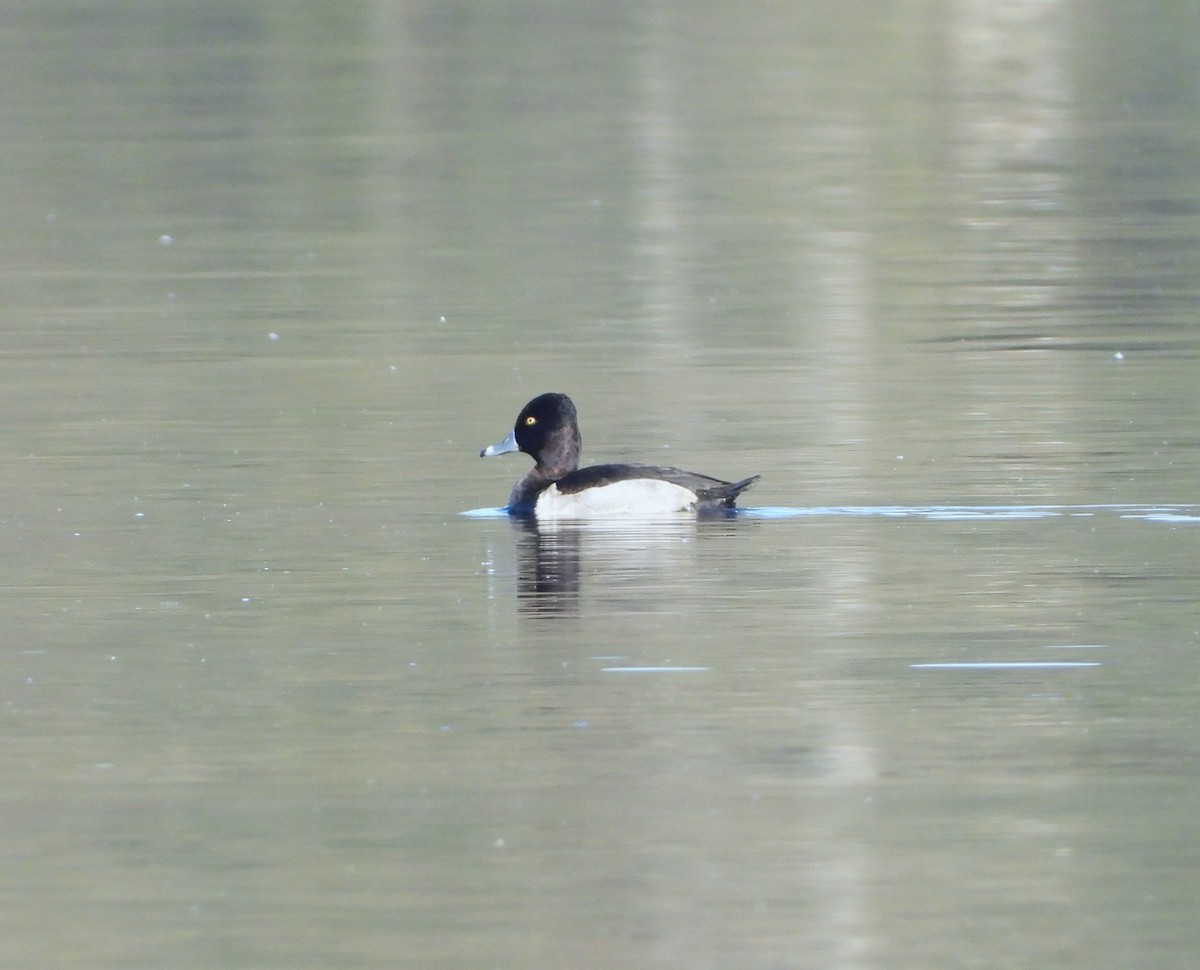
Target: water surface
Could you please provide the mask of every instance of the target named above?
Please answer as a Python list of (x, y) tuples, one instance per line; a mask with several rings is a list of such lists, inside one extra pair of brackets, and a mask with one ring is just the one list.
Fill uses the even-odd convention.
[[(0, 482), (6, 618), (1, 688), (0, 963), (7, 967), (998, 967), (1193, 966), (1198, 947), (1200, 744), (1196, 723), (1200, 495), (1198, 37), (1193, 7), (960, 2), (946, 7), (631, 5), (155, 4), (122, 0), (103, 7), (13, 5), (3, 42), (4, 348), (0, 389), (9, 455)], [(535, 526), (495, 513), (527, 459), (477, 460), (536, 392), (568, 391), (579, 407), (587, 459), (668, 462), (729, 479), (760, 473), (738, 516), (716, 521)]]

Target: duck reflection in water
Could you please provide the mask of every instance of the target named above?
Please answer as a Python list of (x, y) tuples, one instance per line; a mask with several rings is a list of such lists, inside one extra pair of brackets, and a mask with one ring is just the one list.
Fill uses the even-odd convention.
[(525, 613), (555, 615), (575, 613), (578, 605), (582, 537), (578, 528), (540, 528), (533, 516), (513, 519), (514, 525), (522, 534), (518, 541), (517, 595), (519, 608)]
[(634, 605), (663, 594), (664, 590), (679, 583), (692, 584), (699, 549), (704, 540), (717, 539), (754, 525), (754, 520), (725, 517), (699, 517), (693, 514), (647, 520), (538, 520), (533, 517), (513, 517), (510, 522), (519, 535), (516, 545), (518, 611), (528, 615), (559, 616), (578, 614), (581, 597), (591, 591), (594, 597), (616, 598)]

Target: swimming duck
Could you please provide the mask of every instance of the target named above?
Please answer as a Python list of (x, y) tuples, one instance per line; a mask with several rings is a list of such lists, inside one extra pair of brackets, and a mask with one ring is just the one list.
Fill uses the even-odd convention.
[(532, 456), (536, 464), (512, 489), (506, 509), (512, 515), (535, 515), (539, 517), (578, 517), (614, 515), (645, 515), (686, 512), (715, 512), (734, 508), (737, 496), (761, 476), (754, 476), (733, 483), (672, 467), (621, 463), (578, 467), (581, 445), (576, 409), (569, 396), (559, 393), (546, 393), (532, 399), (518, 414), (512, 431), (504, 439), (480, 451), (481, 458), (519, 451)]

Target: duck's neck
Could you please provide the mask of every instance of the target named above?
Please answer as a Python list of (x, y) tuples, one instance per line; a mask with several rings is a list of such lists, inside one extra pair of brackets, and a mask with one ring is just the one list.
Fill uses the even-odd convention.
[(565, 427), (557, 431), (545, 451), (560, 456), (555, 462), (540, 462), (515, 484), (510, 495), (509, 508), (524, 511), (532, 508), (540, 493), (565, 475), (577, 469), (581, 445), (581, 438), (577, 428)]
[(533, 471), (550, 482), (555, 481), (577, 468), (581, 451), (581, 437), (577, 428), (573, 425), (559, 428), (549, 437), (542, 453), (556, 456), (555, 460), (538, 464)]
[(558, 478), (546, 477), (540, 467), (535, 467), (515, 484), (510, 494), (508, 508), (512, 511), (526, 512), (531, 511), (539, 494), (553, 483)]

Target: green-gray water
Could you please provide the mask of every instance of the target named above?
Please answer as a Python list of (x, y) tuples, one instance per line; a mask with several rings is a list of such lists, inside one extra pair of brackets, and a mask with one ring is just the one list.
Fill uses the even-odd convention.
[[(1200, 16), (1188, 3), (719, 4), (274, 2), (47, 4), (9, 3), (0, 59), (5, 471), (0, 477), (5, 633), (0, 659), (0, 964), (7, 968), (887, 968), (1193, 968), (1200, 948), (1200, 728), (1200, 379)], [(764, 476), (743, 498), (752, 515), (689, 526), (537, 529), (469, 511), (501, 505), (527, 458), (477, 459), (532, 395), (567, 391), (580, 408), (586, 460), (666, 461), (722, 477)]]

